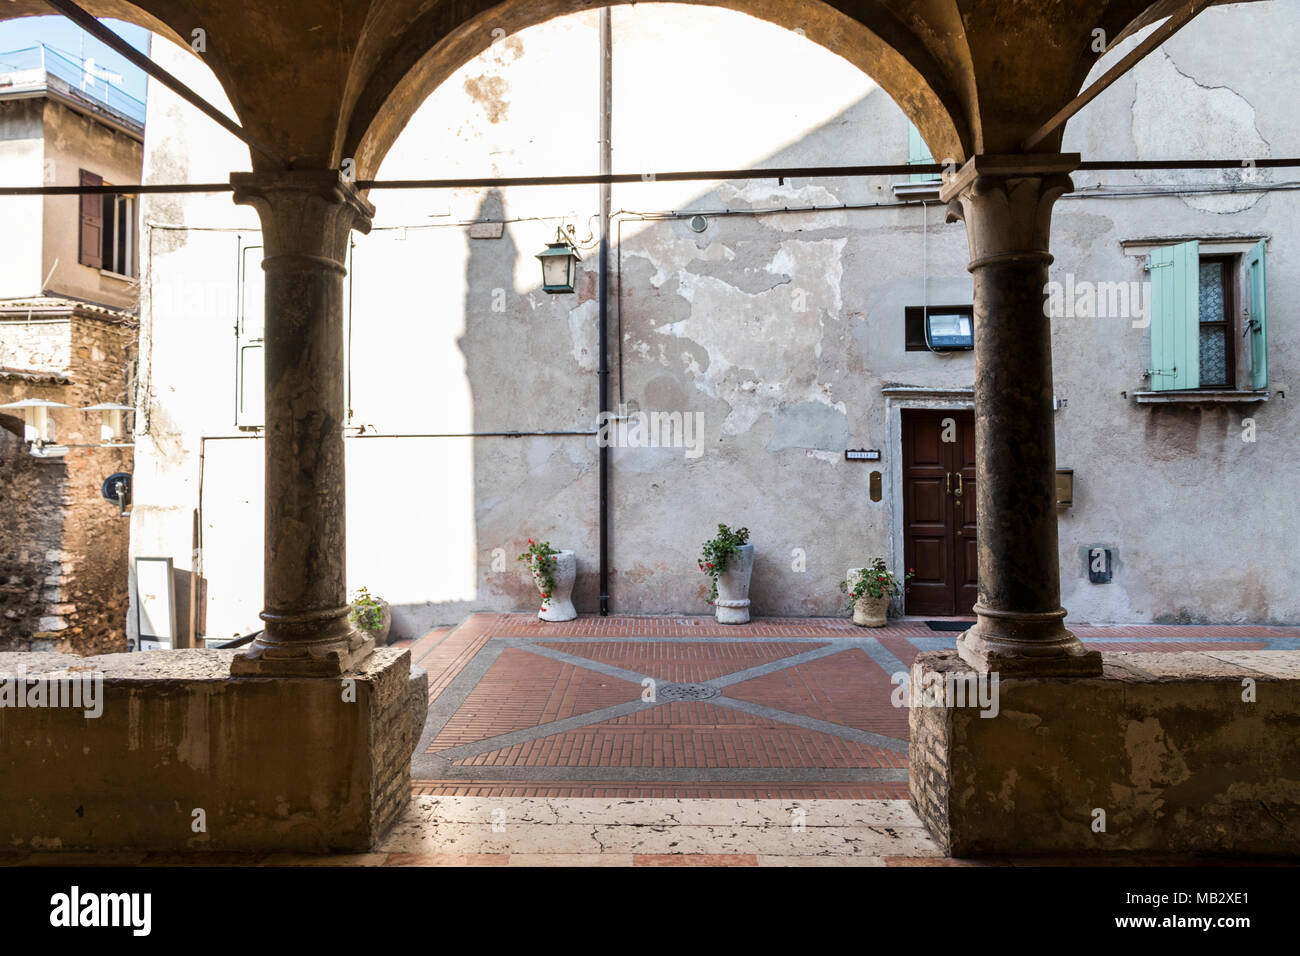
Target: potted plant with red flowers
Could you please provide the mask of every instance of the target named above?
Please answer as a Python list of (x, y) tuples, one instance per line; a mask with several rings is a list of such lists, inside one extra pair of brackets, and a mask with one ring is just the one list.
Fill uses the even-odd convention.
[(889, 570), (883, 558), (876, 558), (868, 567), (849, 569), (846, 580), (840, 582), (840, 590), (849, 597), (844, 610), (853, 612), (853, 624), (869, 627), (882, 627), (886, 625), (889, 605), (892, 598), (902, 593), (904, 582), (914, 576), (914, 571), (910, 569), (900, 578)]
[(574, 551), (552, 549), (548, 542), (537, 543), (530, 537), (527, 550), (519, 555), (517, 559), (527, 563), (541, 596), (541, 604), (538, 614), (539, 619), (552, 622), (570, 621), (578, 617), (572, 601), (572, 591), (576, 578), (576, 556)]
[(700, 570), (711, 578), (711, 588), (708, 600), (715, 606), (715, 618), (720, 624), (741, 624), (749, 622), (749, 589), (754, 557), (754, 546), (748, 543), (749, 532), (747, 528), (731, 529), (726, 524), (718, 524), (718, 534), (704, 543), (701, 556), (697, 562)]

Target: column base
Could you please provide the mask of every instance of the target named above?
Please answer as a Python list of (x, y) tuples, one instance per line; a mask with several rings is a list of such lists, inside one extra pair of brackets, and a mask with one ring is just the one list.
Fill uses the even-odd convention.
[(995, 611), (977, 603), (973, 608), (979, 619), (975, 626), (961, 635), (957, 642), (957, 652), (961, 659), (981, 673), (997, 673), (1002, 677), (1096, 677), (1102, 674), (1101, 652), (1086, 649), (1080, 640), (1063, 625), (1066, 610), (1043, 613)]
[(339, 677), (355, 670), (365, 663), (375, 650), (375, 640), (355, 630), (345, 638), (332, 638), (315, 641), (309, 640), (277, 641), (259, 638), (244, 652), (237, 655), (232, 661), (230, 672), (233, 676), (300, 677)]

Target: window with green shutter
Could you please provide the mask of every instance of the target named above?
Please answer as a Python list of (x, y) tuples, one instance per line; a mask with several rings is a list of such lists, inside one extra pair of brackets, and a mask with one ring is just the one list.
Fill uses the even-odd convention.
[(1267, 358), (1265, 240), (1260, 240), (1250, 247), (1233, 242), (1194, 240), (1152, 248), (1146, 260), (1150, 284), (1150, 387), (1153, 392), (1188, 391), (1238, 393), (1267, 388)]

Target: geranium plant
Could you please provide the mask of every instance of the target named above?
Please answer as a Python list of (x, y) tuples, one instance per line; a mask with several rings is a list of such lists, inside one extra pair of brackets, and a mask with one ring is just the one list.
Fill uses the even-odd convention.
[(849, 597), (845, 610), (852, 611), (857, 600), (866, 597), (878, 599), (884, 597), (893, 597), (902, 593), (904, 582), (914, 576), (914, 570), (910, 569), (900, 578), (888, 569), (884, 558), (877, 558), (867, 567), (858, 569), (856, 574), (840, 583), (840, 590)]
[(701, 571), (711, 578), (711, 589), (708, 601), (711, 605), (718, 598), (718, 579), (727, 569), (733, 557), (737, 554), (739, 547), (748, 542), (749, 532), (747, 528), (739, 528), (734, 531), (724, 524), (719, 524), (717, 535), (703, 544), (701, 556), (697, 563)]
[(552, 595), (555, 585), (554, 575), (555, 563), (554, 555), (559, 553), (557, 549), (553, 549), (547, 542), (536, 543), (531, 537), (528, 541), (528, 549), (518, 556), (518, 560), (527, 562), (541, 594), (544, 604)]
[(368, 632), (377, 630), (383, 625), (383, 607), (379, 600), (371, 595), (366, 587), (362, 587), (358, 591), (350, 611), (349, 618), (352, 624), (359, 629)]

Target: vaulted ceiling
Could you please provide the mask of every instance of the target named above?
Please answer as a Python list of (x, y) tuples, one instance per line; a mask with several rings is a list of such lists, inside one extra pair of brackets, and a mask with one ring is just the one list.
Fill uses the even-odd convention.
[[(206, 50), (198, 54), (219, 78), (243, 126), (298, 168), (332, 168), (353, 157), (359, 178), (370, 178), (409, 118), (432, 90), (499, 37), (564, 14), (605, 5), (587, 0), (245, 0), (237, 5), (225, 0), (84, 0), (90, 14), (135, 22), (189, 47), (196, 28), (204, 30)], [(730, 8), (796, 30), (867, 72), (914, 121), (935, 157), (960, 161), (975, 153), (1017, 153), (1024, 138), (1075, 96), (1098, 57), (1094, 31), (1101, 30), (1111, 43), (1189, 4), (1188, 0), (816, 0), (686, 0)], [(11, 0), (0, 7), (0, 18), (52, 13), (42, 0)], [(1038, 144), (1036, 152), (1059, 151), (1063, 127)], [(270, 162), (255, 153), (256, 167)]]

